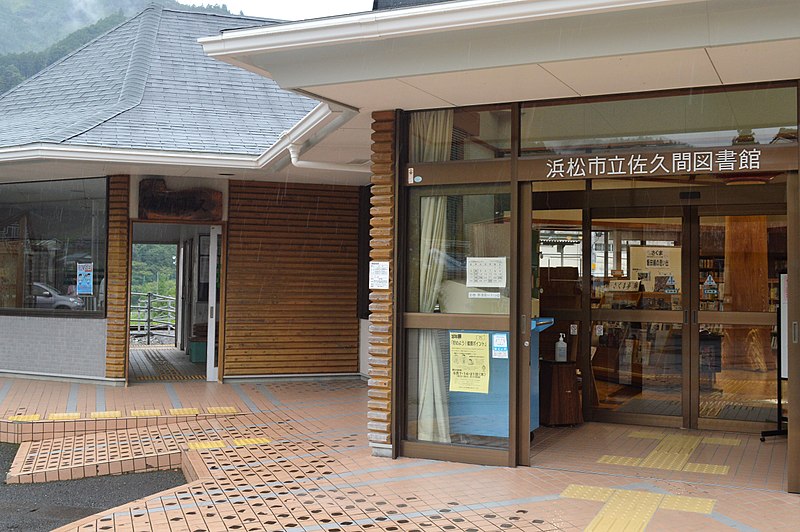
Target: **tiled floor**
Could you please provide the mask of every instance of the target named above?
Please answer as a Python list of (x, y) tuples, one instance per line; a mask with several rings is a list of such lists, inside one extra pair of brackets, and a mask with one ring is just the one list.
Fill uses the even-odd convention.
[[(236, 403), (241, 415), (211, 417), (185, 416), (166, 423), (137, 428), (126, 428), (25, 442), (12, 467), (10, 481), (37, 481), (181, 466), (188, 484), (74, 523), (63, 530), (218, 530), (319, 531), (393, 530), (397, 531), (586, 530), (794, 530), (800, 520), (800, 496), (783, 493), (785, 442), (779, 438), (762, 444), (751, 435), (646, 428), (592, 423), (573, 428), (537, 430), (532, 456), (534, 467), (498, 468), (411, 459), (372, 458), (366, 439), (366, 386), (360, 380), (227, 385), (185, 382), (172, 384), (185, 408)], [(141, 407), (138, 386), (156, 391), (161, 384), (133, 385), (117, 405), (128, 411)], [(5, 401), (0, 406), (14, 411)]]

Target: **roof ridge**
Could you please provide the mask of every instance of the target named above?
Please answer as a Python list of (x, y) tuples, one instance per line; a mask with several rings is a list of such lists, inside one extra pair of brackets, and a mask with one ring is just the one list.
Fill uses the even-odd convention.
[(143, 99), (151, 63), (150, 59), (154, 51), (161, 21), (162, 7), (152, 4), (141, 12), (142, 18), (133, 45), (117, 103), (110, 108), (106, 108), (64, 127), (52, 141), (62, 143), (91, 130), (103, 123), (139, 105)]
[(121, 27), (131, 23), (143, 14), (145, 10), (142, 10), (132, 17), (111, 28), (105, 32), (92, 39), (83, 45), (47, 66), (32, 76), (27, 78), (17, 85), (4, 93), (0, 93), (0, 100), (1, 100), (42, 76), (49, 72), (49, 71), (82, 51)]
[[(277, 23), (288, 22), (287, 20), (261, 17), (256, 17), (247, 15), (227, 14), (211, 12), (198, 11), (194, 11), (190, 9), (182, 9), (174, 7), (162, 7), (163, 11), (192, 14), (206, 16), (213, 16), (223, 18), (232, 18), (242, 20), (247, 20), (271, 22)], [(184, 6), (189, 8), (192, 6)]]

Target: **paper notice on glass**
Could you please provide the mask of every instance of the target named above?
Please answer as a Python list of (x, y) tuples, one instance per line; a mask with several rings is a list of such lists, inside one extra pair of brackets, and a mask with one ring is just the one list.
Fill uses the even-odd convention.
[(489, 356), (490, 349), (489, 340), (490, 333), (475, 333), (456, 331), (450, 331), (450, 380), (449, 391), (488, 394), (490, 361)]
[(493, 359), (509, 359), (509, 333), (505, 332), (499, 332), (497, 333), (492, 333), (492, 344), (491, 355)]
[(375, 261), (370, 261), (369, 278), (369, 290), (380, 289), (389, 289), (389, 262)]
[(470, 287), (487, 288), (506, 288), (506, 257), (467, 257), (466, 262), (466, 286)]
[(77, 295), (93, 295), (93, 263), (77, 263), (77, 274), (76, 291)]

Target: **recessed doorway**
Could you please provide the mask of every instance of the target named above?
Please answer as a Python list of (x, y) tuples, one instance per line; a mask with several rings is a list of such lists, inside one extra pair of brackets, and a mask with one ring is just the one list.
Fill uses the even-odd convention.
[(221, 232), (218, 226), (171, 223), (133, 223), (130, 280), (130, 319), (128, 381), (132, 383), (139, 382), (195, 380), (216, 380), (218, 363), (217, 348), (218, 315), (216, 311), (219, 295), (218, 285), (219, 241)]

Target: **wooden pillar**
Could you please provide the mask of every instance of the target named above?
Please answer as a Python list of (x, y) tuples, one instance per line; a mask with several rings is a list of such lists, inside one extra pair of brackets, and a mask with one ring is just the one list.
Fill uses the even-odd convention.
[(374, 261), (389, 262), (390, 274), (390, 288), (386, 290), (370, 290), (369, 344), (368, 439), (374, 455), (391, 456), (393, 439), (392, 428), (392, 374), (395, 273), (394, 255), (395, 239), (394, 229), (395, 223), (395, 112), (391, 111), (373, 112), (371, 198), (370, 221), (370, 259)]
[[(768, 267), (768, 236), (766, 216), (727, 216), (725, 220), (724, 287), (725, 298), (731, 302), (727, 304), (726, 311), (752, 312), (767, 312), (769, 308)], [(722, 356), (723, 368), (761, 371), (774, 370), (776, 366), (775, 357), (770, 344), (770, 335), (771, 331), (769, 327), (729, 327), (725, 329)]]
[(126, 378), (129, 328), (129, 286), (130, 221), (129, 212), (129, 197), (130, 181), (129, 176), (111, 176), (109, 180), (108, 195), (108, 247), (106, 271), (106, 311), (107, 319), (106, 378), (121, 379)]

